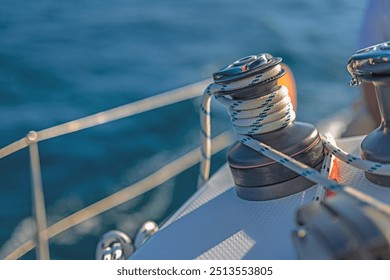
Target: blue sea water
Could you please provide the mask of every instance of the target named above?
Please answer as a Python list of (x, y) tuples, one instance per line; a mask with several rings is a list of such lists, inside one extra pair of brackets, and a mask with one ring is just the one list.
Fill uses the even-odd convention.
[[(42, 129), (153, 95), (210, 77), (214, 71), (239, 58), (251, 54), (265, 52), (282, 57), (294, 72), (298, 91), (298, 119), (313, 123), (351, 104), (359, 95), (357, 90), (348, 87), (349, 78), (346, 68), (347, 59), (356, 49), (360, 24), (366, 1), (332, 0), (327, 1), (287, 0), (259, 1), (204, 0), (182, 1), (177, 0), (151, 1), (130, 0), (40, 1), (2, 0), (0, 7), (0, 146), (4, 146), (26, 135), (28, 131)], [(49, 225), (54, 222), (144, 177), (197, 145), (199, 141), (198, 109), (196, 100), (182, 103), (137, 116), (40, 143), (43, 183)], [(93, 259), (96, 245), (100, 236), (109, 229), (121, 229), (132, 236), (145, 220), (165, 221), (196, 189), (197, 165), (181, 175), (139, 198), (124, 204), (53, 238), (50, 243), (52, 259)], [(11, 249), (32, 236), (30, 175), (28, 151), (23, 150), (0, 161), (0, 225), (0, 256)], [(215, 134), (230, 127), (227, 117), (223, 111), (214, 113)], [(223, 151), (213, 159), (213, 171), (223, 164), (225, 156)], [(35, 258), (33, 252), (23, 258)]]

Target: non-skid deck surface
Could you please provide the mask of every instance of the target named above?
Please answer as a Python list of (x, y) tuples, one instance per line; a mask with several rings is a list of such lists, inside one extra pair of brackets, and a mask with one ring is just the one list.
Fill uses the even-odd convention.
[[(198, 192), (168, 221), (166, 225), (148, 241), (133, 255), (130, 259), (296, 259), (296, 254), (291, 237), (292, 231), (296, 228), (295, 221), (295, 211), (302, 205), (311, 202), (316, 192), (316, 186), (312, 187), (305, 191), (280, 199), (260, 202), (246, 201), (239, 198), (236, 194), (232, 177), (229, 169), (226, 164), (217, 172), (203, 189)], [(377, 197), (383, 197), (385, 193), (390, 203), (390, 194), (388, 190), (378, 186), (364, 187), (367, 182), (362, 172), (353, 169), (345, 164), (340, 164), (341, 182), (350, 185), (356, 185), (360, 189)], [(350, 152), (357, 152), (361, 138), (350, 138), (339, 142), (342, 148)]]

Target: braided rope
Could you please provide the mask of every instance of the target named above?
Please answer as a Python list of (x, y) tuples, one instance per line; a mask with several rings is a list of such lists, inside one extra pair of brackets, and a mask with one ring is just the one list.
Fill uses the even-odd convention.
[(291, 170), (313, 182), (326, 186), (329, 190), (337, 190), (342, 188), (343, 186), (332, 180), (322, 175), (319, 171), (304, 164), (276, 150), (269, 146), (250, 137), (243, 135), (237, 135), (240, 142), (254, 150), (278, 162)]
[[(210, 143), (211, 134), (210, 111), (211, 99), (213, 95), (220, 102), (228, 107), (235, 131), (240, 142), (254, 150), (272, 159), (293, 171), (318, 185), (318, 190), (316, 196), (316, 200), (322, 200), (324, 193), (324, 188), (337, 192), (343, 192), (355, 197), (364, 203), (372, 205), (390, 215), (390, 206), (377, 200), (370, 196), (350, 187), (341, 185), (325, 176), (328, 172), (322, 174), (318, 171), (276, 150), (269, 146), (250, 137), (250, 135), (269, 132), (286, 126), (295, 119), (295, 112), (293, 111), (287, 88), (280, 86), (274, 91), (264, 96), (251, 99), (237, 100), (231, 99), (225, 96), (226, 92), (254, 85), (265, 81), (277, 75), (280, 71), (280, 65), (277, 65), (267, 72), (238, 81), (225, 84), (219, 84), (213, 83), (208, 86), (204, 92), (201, 105), (201, 152), (202, 158), (198, 183), (199, 188), (209, 178), (211, 146)], [(356, 157), (343, 151), (331, 143), (331, 139), (328, 138), (323, 141), (325, 149), (334, 156), (347, 163), (368, 172), (385, 175), (390, 175), (390, 164), (377, 163), (363, 160)], [(330, 168), (332, 163), (332, 158), (327, 156), (324, 168)]]
[[(375, 206), (376, 208), (389, 215), (390, 215), (390, 205), (384, 203), (370, 196), (351, 187), (342, 185), (328, 178), (315, 169), (312, 168), (278, 151), (265, 144), (255, 140), (250, 137), (242, 135), (238, 135), (240, 142), (266, 156), (276, 161), (300, 175), (313, 182), (323, 186), (328, 189), (334, 192), (343, 192), (348, 194), (352, 196), (369, 205)], [(321, 192), (318, 190), (317, 194)]]
[[(233, 100), (223, 96), (217, 95), (216, 99), (226, 106), (228, 106), (234, 128), (237, 134), (242, 134), (249, 135), (266, 133), (267, 132), (273, 131), (286, 126), (295, 119), (295, 113), (292, 106), (287, 87), (280, 86), (277, 90), (264, 96), (252, 99), (242, 100)], [(253, 116), (248, 118), (248, 115)]]
[[(329, 176), (334, 167), (334, 155), (329, 152), (325, 149), (324, 152), (324, 158), (321, 170), (321, 174), (326, 177), (330, 177)], [(317, 190), (314, 199), (314, 201), (323, 201), (326, 197), (326, 190), (327, 190), (325, 186), (321, 184), (317, 184)], [(333, 144), (335, 145), (336, 144), (334, 139), (332, 135), (328, 134), (327, 133), (324, 137)]]
[[(201, 112), (201, 152), (202, 160), (200, 166), (200, 171), (198, 185), (200, 187), (208, 180), (210, 171), (211, 149), (211, 122), (210, 118), (211, 102), (212, 96), (229, 108), (234, 126), (237, 133), (250, 134), (258, 134), (273, 131), (285, 126), (296, 118), (291, 106), (281, 106), (286, 103), (291, 103), (288, 96), (287, 88), (283, 87), (279, 87), (276, 91), (262, 97), (258, 98), (243, 100), (236, 100), (223, 96), (226, 92), (252, 86), (265, 81), (277, 75), (281, 72), (281, 65), (276, 65), (267, 72), (255, 75), (241, 80), (223, 84), (212, 83), (204, 91), (200, 108)], [(246, 118), (248, 115), (257, 117)], [(290, 108), (287, 113), (285, 108)]]
[(330, 142), (329, 139), (324, 139), (323, 143), (325, 148), (326, 149), (337, 158), (342, 161), (354, 167), (370, 173), (381, 175), (385, 175), (390, 176), (390, 164), (380, 163), (362, 159), (357, 157), (342, 150), (335, 145)]

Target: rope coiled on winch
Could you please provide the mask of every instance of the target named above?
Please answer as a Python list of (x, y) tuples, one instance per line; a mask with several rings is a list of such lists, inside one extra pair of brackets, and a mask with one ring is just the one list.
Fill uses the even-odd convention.
[[(278, 86), (277, 89), (263, 96), (250, 99), (241, 99), (237, 100), (227, 97), (227, 92), (267, 82), (280, 73), (281, 69), (280, 63), (266, 72), (248, 77), (244, 79), (228, 83), (212, 83), (205, 90), (202, 97), (201, 108), (201, 154), (202, 158), (198, 183), (199, 188), (208, 180), (210, 171), (211, 139), (211, 123), (210, 118), (211, 100), (213, 96), (221, 103), (227, 107), (232, 120), (234, 129), (240, 142), (254, 150), (272, 159), (300, 175), (317, 184), (321, 185), (330, 190), (337, 192), (339, 191), (348, 193), (367, 203), (374, 204), (377, 208), (390, 214), (390, 206), (374, 199), (349, 187), (339, 184), (323, 175), (318, 171), (278, 151), (267, 145), (252, 138), (251, 135), (270, 132), (284, 127), (295, 120), (295, 115), (288, 92), (287, 88), (283, 86)], [(341, 160), (365, 171), (373, 173), (386, 175), (390, 174), (390, 164), (385, 164), (365, 161), (343, 151), (325, 139), (324, 144), (324, 148), (330, 153)]]
[(295, 113), (292, 107), (291, 101), (288, 93), (288, 89), (284, 86), (279, 86), (276, 90), (264, 96), (252, 99), (244, 100), (238, 100), (230, 99), (221, 95), (215, 95), (217, 100), (228, 107), (235, 132), (239, 134), (249, 135), (260, 134), (270, 132), (286, 126), (295, 119)]
[(201, 110), (201, 150), (202, 158), (198, 185), (201, 186), (209, 178), (211, 147), (211, 129), (210, 112), (211, 98), (213, 96), (221, 103), (227, 107), (230, 114), (234, 129), (237, 134), (248, 135), (260, 134), (276, 130), (286, 126), (295, 119), (295, 113), (292, 106), (287, 87), (281, 86), (264, 96), (247, 99), (234, 100), (226, 96), (226, 92), (244, 88), (264, 82), (278, 75), (281, 71), (281, 66), (278, 64), (266, 72), (254, 75), (244, 79), (224, 84), (212, 83), (206, 89), (202, 97)]

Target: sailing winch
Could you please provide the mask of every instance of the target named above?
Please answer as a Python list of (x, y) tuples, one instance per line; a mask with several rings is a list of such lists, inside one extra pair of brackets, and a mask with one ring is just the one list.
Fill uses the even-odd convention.
[[(361, 152), (362, 158), (371, 161), (382, 163), (390, 163), (390, 61), (390, 42), (385, 42), (361, 50), (355, 53), (348, 62), (348, 70), (352, 76), (351, 85), (358, 85), (363, 82), (371, 83), (374, 85), (378, 102), (381, 119), (381, 123), (379, 127), (366, 136), (361, 145)], [(374, 174), (370, 172), (365, 172), (367, 179), (377, 184), (390, 187), (390, 176)]]
[[(332, 196), (326, 198), (322, 201), (316, 201), (299, 209), (297, 213), (297, 222), (300, 228), (294, 232), (293, 238), (297, 251), (298, 257), (302, 259), (390, 259), (390, 240), (389, 236), (390, 214), (389, 205), (382, 202), (349, 186), (343, 186)], [(390, 42), (385, 42), (356, 52), (349, 60), (347, 68), (352, 76), (351, 85), (358, 85), (363, 82), (371, 82), (375, 87), (381, 118), (381, 123), (379, 127), (365, 137), (361, 144), (361, 155), (363, 160), (355, 156), (339, 157), (343, 152), (337, 148), (327, 146), (327, 140), (324, 144), (327, 150), (346, 163), (364, 170), (366, 178), (377, 185), (390, 186), (390, 177), (388, 171), (384, 172), (385, 168), (389, 168), (390, 158), (390, 110)]]
[[(234, 128), (237, 134), (243, 136), (249, 136), (258, 141), (271, 146), (277, 150), (315, 169), (320, 169), (323, 159), (323, 147), (320, 136), (315, 127), (308, 123), (295, 122), (295, 114), (288, 93), (288, 89), (284, 86), (279, 84), (278, 80), (286, 73), (281, 63), (282, 59), (266, 53), (248, 56), (238, 60), (217, 72), (213, 76), (215, 82), (206, 89), (204, 101), (202, 106), (203, 118), (207, 118), (210, 96), (212, 95), (228, 108)], [(260, 154), (240, 141), (233, 145), (228, 152), (228, 162), (235, 181), (237, 193), (242, 198), (249, 200), (266, 200), (280, 198), (304, 190), (314, 184), (302, 176), (264, 155)], [(209, 138), (210, 133), (207, 121), (203, 121), (202, 134), (203, 142)], [(204, 153), (207, 158), (207, 144)]]

